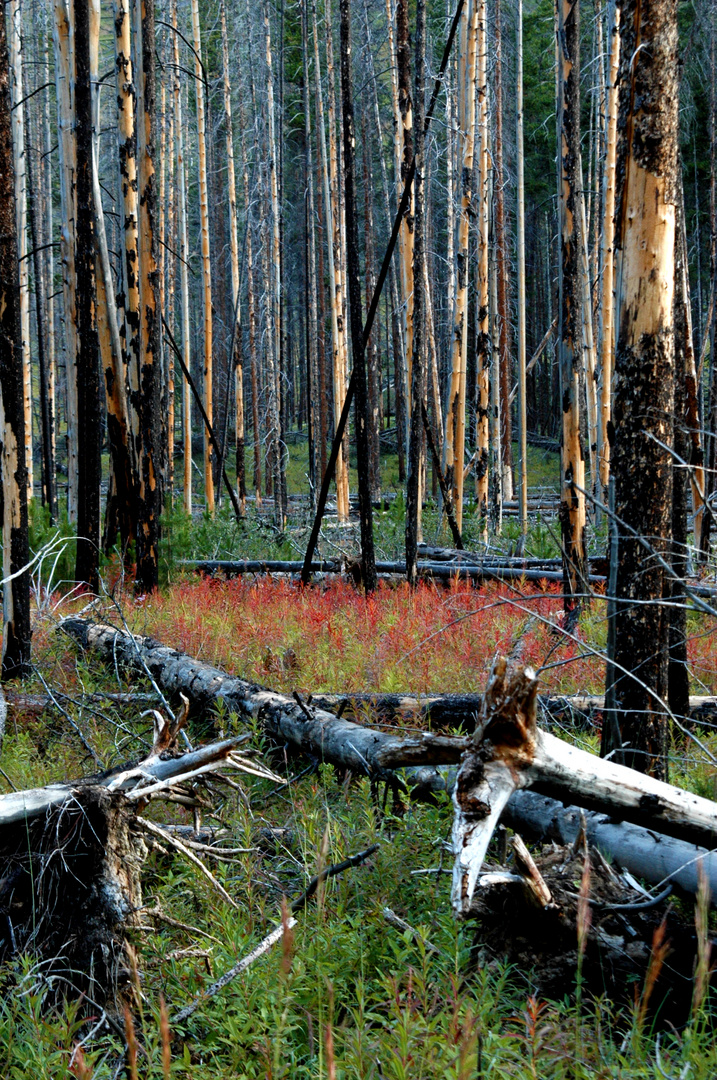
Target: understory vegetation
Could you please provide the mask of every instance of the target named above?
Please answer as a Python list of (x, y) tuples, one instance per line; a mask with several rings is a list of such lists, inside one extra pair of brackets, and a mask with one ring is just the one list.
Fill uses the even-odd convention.
[[(559, 998), (544, 998), (531, 967), (502, 962), (472, 924), (456, 924), (450, 906), (452, 804), (412, 805), (364, 778), (345, 776), (267, 744), (258, 725), (249, 745), (285, 782), (242, 776), (240, 785), (198, 781), (201, 828), (218, 830), (229, 856), (208, 859), (212, 872), (236, 903), (234, 910), (178, 852), (151, 850), (143, 878), (144, 901), (131, 959), (137, 1057), (124, 1066), (125, 1025), (72, 995), (61, 1005), (50, 1004), (73, 972), (47, 977), (31, 956), (19, 958), (1, 971), (0, 1052), (2, 1077), (94, 1077), (176, 1077), (478, 1078), (712, 1078), (717, 1071), (711, 999), (662, 991), (658, 969), (670, 967), (669, 953), (625, 987), (619, 1000), (581, 990), (601, 974), (580, 969)], [(105, 567), (104, 597), (96, 601), (62, 589), (60, 561), (44, 560), (35, 581), (34, 674), (13, 706), (0, 759), (0, 783), (7, 792), (89, 774), (144, 756), (151, 745), (154, 701), (146, 696), (121, 704), (97, 695), (125, 692), (151, 696), (152, 685), (79, 655), (56, 627), (61, 615), (77, 610), (151, 636), (238, 675), (285, 692), (438, 692), (482, 690), (494, 655), (521, 640), (522, 659), (539, 670), (544, 693), (598, 695), (604, 684), (605, 601), (597, 594), (574, 632), (564, 634), (559, 584), (542, 582), (405, 586), (385, 583), (370, 598), (338, 577), (302, 590), (291, 580), (249, 576), (228, 581), (199, 578), (175, 557), (166, 566), (171, 585), (148, 597), (132, 595), (111, 561)], [(319, 870), (375, 845), (378, 849), (360, 865), (327, 882), (297, 914), (293, 932), (178, 1026), (171, 1019), (282, 922), (282, 897), (291, 903)], [(707, 730), (670, 748), (671, 780), (714, 799), (717, 738)], [(189, 528), (177, 514), (169, 521), (168, 550), (184, 528), (180, 556), (252, 553), (235, 525), (222, 515)], [(689, 651), (693, 693), (717, 693), (714, 624), (691, 612)], [(222, 712), (192, 719), (189, 734), (194, 743), (238, 730), (235, 716)], [(192, 812), (174, 802), (150, 805), (145, 816), (162, 823), (193, 824)], [(563, 722), (558, 734), (596, 750), (599, 731), (584, 720), (574, 728)], [(550, 522), (530, 531), (525, 554), (547, 555)], [(402, 527), (400, 506), (390, 509), (379, 542), (388, 548)], [(692, 920), (691, 904), (674, 899), (685, 919)], [(341, 534), (347, 551), (353, 542), (350, 527)], [(41, 703), (50, 686), (55, 705)]]

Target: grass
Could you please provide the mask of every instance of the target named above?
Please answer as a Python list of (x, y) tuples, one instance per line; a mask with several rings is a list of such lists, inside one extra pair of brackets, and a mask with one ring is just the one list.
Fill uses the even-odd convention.
[[(486, 961), (473, 928), (455, 923), (449, 906), (451, 805), (393, 807), (363, 779), (343, 780), (325, 766), (280, 790), (260, 779), (243, 780), (243, 794), (217, 786), (205, 822), (226, 828), (228, 845), (252, 850), (212, 869), (240, 906), (239, 914), (223, 904), (196, 869), (179, 857), (152, 852), (144, 876), (145, 901), (193, 930), (161, 923), (135, 934), (142, 1006), (134, 1010), (139, 1050), (137, 1078), (308, 1078), (386, 1080), (448, 1079), (645, 1080), (664, 1076), (706, 1080), (717, 1075), (710, 998), (681, 1030), (643, 1020), (639, 1012), (640, 985), (628, 989), (625, 1002), (576, 998), (577, 981), (557, 1001), (537, 998), (533, 971)], [(150, 598), (130, 596), (115, 558), (105, 562), (104, 574), (131, 627), (243, 676), (287, 692), (406, 691), (416, 693), (481, 690), (494, 653), (506, 650), (525, 631), (523, 659), (542, 669), (543, 688), (558, 693), (600, 693), (603, 685), (604, 603), (598, 598), (583, 616), (574, 642), (552, 632), (547, 623), (559, 623), (559, 586), (545, 583), (432, 586), (383, 586), (369, 599), (341, 581), (302, 591), (286, 580), (201, 580), (181, 569), (180, 557), (257, 555), (296, 558), (303, 538), (301, 522), (280, 535), (256, 516), (239, 526), (224, 507), (215, 520), (168, 515), (162, 556), (169, 585)], [(12, 709), (0, 758), (2, 790), (91, 774), (96, 767), (78, 739), (78, 729), (106, 766), (143, 756), (151, 740), (151, 720), (136, 706), (91, 705), (82, 693), (148, 687), (78, 656), (55, 631), (53, 610), (61, 595), (37, 584), (34, 659), (47, 684), (70, 695), (63, 701), (69, 718)], [(0, 971), (0, 1077), (110, 1080), (125, 1042), (116, 1031), (101, 1030), (75, 1053), (92, 1028), (74, 1000), (55, 1010), (47, 1007), (48, 984), (31, 957), (20, 957)], [(170, 1017), (249, 951), (280, 921), (282, 896), (298, 896), (316, 869), (374, 844), (380, 845), (373, 858), (333, 880), (299, 916), (290, 947), (278, 946), (176, 1030)], [(717, 692), (715, 625), (691, 612), (689, 650), (694, 692)], [(707, 757), (688, 744), (673, 747), (674, 780), (714, 798), (717, 773)], [(378, 548), (385, 554), (400, 551), (403, 529), (401, 498), (376, 519)], [(541, 557), (556, 553), (553, 524), (532, 527), (527, 550)], [(257, 728), (252, 745), (277, 769), (295, 777), (305, 766), (267, 748)], [(161, 1001), (166, 1002), (172, 1028), (171, 1065), (162, 1064)], [(159, 821), (190, 822), (186, 810), (155, 803), (147, 813)], [(417, 930), (402, 932), (385, 921), (387, 906)], [(48, 535), (47, 522), (34, 510), (35, 545)], [(50, 583), (50, 563), (43, 568), (45, 587), (67, 576), (60, 560)], [(440, 539), (438, 521), (426, 513), (426, 539)], [(207, 722), (231, 731), (237, 722), (225, 714)], [(506, 549), (516, 538), (510, 521), (499, 544)], [(45, 692), (38, 675), (24, 688), (30, 694)], [(94, 617), (118, 615), (107, 598)], [(704, 734), (706, 749), (717, 752), (717, 737)], [(271, 828), (287, 830), (279, 840), (267, 841)], [(578, 737), (595, 749), (596, 734)], [(83, 604), (67, 599), (58, 612)], [(349, 529), (341, 543), (354, 543)]]

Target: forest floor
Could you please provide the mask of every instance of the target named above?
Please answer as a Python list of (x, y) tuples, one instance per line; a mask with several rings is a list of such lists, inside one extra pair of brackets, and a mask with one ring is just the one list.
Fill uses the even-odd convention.
[[(338, 777), (328, 766), (312, 770), (268, 745), (257, 728), (250, 744), (289, 784), (243, 776), (240, 790), (212, 785), (202, 826), (224, 829), (222, 844), (245, 852), (211, 863), (212, 872), (240, 907), (238, 912), (219, 899), (205, 878), (178, 854), (150, 853), (142, 881), (147, 912), (159, 907), (174, 923), (151, 918), (134, 934), (141, 993), (139, 1077), (264, 1077), (411, 1078), (713, 1078), (717, 1072), (711, 1003), (674, 1011), (657, 981), (649, 1014), (639, 1007), (646, 985), (642, 974), (615, 999), (583, 991), (584, 981), (600, 982), (600, 971), (578, 972), (557, 998), (540, 992), (540, 971), (493, 956), (475, 925), (455, 923), (450, 906), (451, 804), (400, 806), (379, 797), (366, 779)], [(214, 522), (170, 516), (165, 536), (166, 585), (152, 597), (132, 597), (111, 559), (105, 567), (106, 594), (84, 613), (149, 635), (230, 672), (285, 692), (464, 692), (483, 690), (492, 659), (524, 633), (523, 658), (539, 671), (544, 692), (592, 694), (604, 688), (605, 603), (597, 596), (572, 637), (561, 633), (560, 586), (546, 583), (420, 585), (412, 594), (404, 584), (383, 584), (370, 599), (339, 578), (302, 590), (289, 579), (243, 578), (226, 581), (199, 578), (179, 565), (177, 557), (271, 555), (300, 547), (303, 523), (279, 537), (252, 518), (244, 534), (223, 510)], [(60, 708), (12, 702), (0, 758), (2, 791), (79, 777), (146, 754), (153, 734), (146, 701), (119, 705), (88, 698), (97, 692), (152, 692), (149, 684), (80, 655), (56, 627), (60, 617), (88, 603), (63, 591), (61, 558), (50, 581), (50, 559), (35, 587), (34, 676), (21, 692), (38, 697), (51, 687)], [(0, 972), (0, 1074), (5, 1078), (112, 1077), (122, 1043), (117, 1033), (95, 1035), (79, 1054), (73, 1051), (91, 1030), (78, 1000), (48, 1011), (42, 969), (29, 957), (19, 957)], [(160, 1004), (164, 1000), (170, 1017), (245, 954), (281, 919), (282, 896), (298, 896), (316, 870), (375, 845), (379, 848), (367, 861), (332, 880), (298, 916), (291, 940), (263, 957), (173, 1032), (171, 1065), (163, 1067)], [(694, 694), (717, 694), (717, 625), (691, 612), (689, 645)], [(670, 780), (711, 798), (717, 795), (717, 771), (696, 746), (673, 746)], [(194, 742), (237, 730), (237, 719), (225, 713), (194, 719), (190, 734)], [(400, 506), (378, 518), (378, 547), (392, 552), (403, 534)], [(191, 813), (176, 805), (152, 804), (146, 815), (162, 823), (192, 824)], [(552, 554), (552, 528), (537, 522), (529, 538), (530, 554)], [(563, 737), (595, 750), (600, 731), (562, 729)], [(717, 755), (717, 734), (700, 734), (707, 751)], [(385, 909), (392, 911), (410, 927), (398, 930)], [(690, 906), (673, 901), (688, 921)]]

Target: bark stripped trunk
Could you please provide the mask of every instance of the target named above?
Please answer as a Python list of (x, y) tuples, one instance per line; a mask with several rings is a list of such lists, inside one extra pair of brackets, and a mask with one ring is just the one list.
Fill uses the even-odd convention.
[(265, 1), (264, 9), (265, 53), (267, 73), (267, 128), (271, 239), (270, 249), (271, 257), (268, 261), (268, 276), (266, 281), (268, 322), (267, 333), (270, 338), (267, 356), (272, 357), (268, 367), (269, 421), (269, 438), (273, 474), (274, 522), (279, 531), (284, 529), (283, 485), (282, 406), (281, 381), (281, 274), (282, 266), (280, 245), (279, 156), (276, 135), (276, 119), (273, 62), (269, 5)]
[(320, 454), (321, 434), (318, 361), (318, 324), (317, 301), (315, 217), (313, 160), (311, 138), (308, 24), (306, 6), (307, 0), (301, 0), (301, 22), (303, 65), (303, 87), (305, 166), (306, 276), (307, 301), (306, 340), (307, 372), (307, 416), (310, 438), (310, 463), (312, 483), (311, 504), (315, 505), (316, 493), (320, 484)]
[(519, 478), (519, 506), (521, 533), (527, 536), (528, 526), (527, 453), (526, 346), (526, 291), (525, 268), (525, 201), (524, 178), (523, 55), (523, 13), (522, 0), (518, 0), (517, 80), (517, 233), (518, 289), (518, 392), (519, 396), (518, 431), (520, 473)]
[(611, 7), (609, 36), (610, 40), (609, 73), (607, 94), (606, 137), (606, 154), (603, 183), (603, 213), (601, 254), (602, 286), (600, 312), (600, 393), (598, 439), (599, 473), (603, 502), (606, 498), (610, 469), (610, 447), (609, 426), (611, 421), (612, 365), (614, 342), (614, 303), (613, 294), (615, 261), (614, 257), (616, 160), (620, 53), (620, 6), (613, 0)]
[[(398, 196), (400, 198), (407, 179), (413, 156), (413, 106), (411, 94), (409, 26), (408, 0), (396, 0), (396, 44), (398, 105), (400, 116), (400, 182)], [(411, 390), (411, 372), (413, 348), (413, 220), (415, 195), (413, 191), (401, 227), (401, 252), (403, 295), (403, 319), (405, 355), (404, 366), (407, 390), (407, 413), (412, 413)]]
[[(191, 371), (191, 341), (188, 267), (189, 249), (187, 230), (187, 203), (182, 94), (178, 73), (175, 86), (177, 176), (179, 184), (178, 195), (178, 222), (182, 335), (182, 352), (186, 369)], [(182, 429), (183, 451), (183, 508), (186, 515), (192, 515), (192, 414), (191, 391), (187, 378), (182, 378)], [(174, 34), (174, 63), (177, 70), (179, 62), (178, 37)]]
[[(202, 263), (204, 318), (204, 372), (203, 381), (204, 407), (211, 424), (213, 420), (213, 337), (212, 294), (207, 169), (206, 119), (205, 94), (205, 74), (201, 59), (201, 37), (198, 0), (192, 0), (191, 8), (194, 54), (194, 65), (197, 111), (197, 123)], [(204, 434), (204, 481), (207, 512), (213, 515), (215, 507), (213, 472), (213, 455), (211, 441), (205, 429)]]
[(30, 649), (31, 639), (29, 574), (23, 574), (7, 580), (29, 562), (27, 492), (27, 472), (25, 462), (23, 379), (23, 364), (20, 317), (19, 277), (15, 206), (15, 175), (14, 171), (9, 59), (6, 34), (6, 23), (3, 16), (0, 20), (0, 448), (3, 557), (3, 608), (2, 679), (22, 677), (30, 672)]
[[(312, 0), (312, 26), (314, 45), (314, 63), (315, 89), (318, 114), (318, 131), (324, 181), (324, 202), (327, 209), (328, 260), (331, 313), (333, 368), (333, 397), (334, 427), (336, 431), (346, 394), (346, 361), (347, 357), (346, 332), (343, 310), (343, 281), (341, 269), (341, 224), (338, 188), (338, 164), (336, 142), (336, 123), (333, 94), (329, 92), (328, 122), (329, 138), (327, 151), (316, 5), (316, 0)], [(337, 514), (339, 521), (348, 521), (349, 500), (348, 462), (346, 453), (347, 443), (345, 438), (339, 449), (335, 472), (336, 480)], [(327, 56), (329, 83), (333, 84), (333, 53), (329, 24), (327, 36)]]
[(560, 324), (558, 349), (560, 373), (562, 419), (562, 448), (561, 525), (565, 582), (564, 587), (566, 613), (578, 608), (587, 589), (586, 547), (585, 471), (580, 432), (580, 391), (582, 324), (582, 296), (580, 276), (582, 193), (582, 180), (580, 164), (580, 33), (578, 0), (558, 0), (558, 71), (559, 105), (558, 112), (560, 159), (559, 173), (560, 237), (561, 267), (560, 276)]
[(90, 0), (90, 58), (92, 89), (93, 135), (93, 194), (95, 211), (97, 312), (101, 359), (107, 410), (107, 429), (110, 452), (110, 481), (106, 507), (104, 549), (108, 550), (115, 541), (115, 528), (119, 527), (122, 551), (126, 550), (133, 533), (134, 485), (131, 428), (126, 391), (126, 371), (120, 334), (116, 302), (106, 234), (99, 179), (100, 106), (99, 51), (101, 14), (99, 0)]
[(425, 116), (426, 16), (424, 0), (418, 0), (416, 10), (415, 55), (415, 174), (413, 184), (414, 214), (413, 221), (413, 306), (412, 315), (413, 339), (410, 434), (408, 461), (405, 535), (406, 539), (406, 574), (409, 585), (415, 587), (418, 581), (417, 560), (421, 490), (421, 478), (426, 357), (426, 295), (424, 265), (425, 256), (426, 164), (424, 120)]
[(86, 583), (95, 592), (99, 586), (101, 448), (101, 422), (99, 348), (95, 270), (95, 214), (93, 184), (92, 116), (89, 2), (77, 0), (74, 19), (76, 76), (75, 107), (77, 150), (77, 205), (75, 267), (77, 278), (77, 350), (78, 424), (82, 437), (82, 452), (79, 456), (78, 473), (78, 534), (75, 575), (77, 581)]
[(41, 192), (40, 177), (36, 176), (32, 158), (33, 152), (28, 125), (26, 132), (25, 160), (26, 166), (29, 221), (33, 260), (40, 401), (41, 426), (42, 478), (43, 503), (48, 507), (51, 525), (57, 521), (57, 506), (54, 449), (54, 419), (51, 407), (48, 345), (47, 292), (40, 226), (38, 203)]
[(509, 304), (509, 258), (505, 227), (505, 205), (504, 192), (505, 176), (503, 163), (502, 50), (501, 2), (496, 0), (495, 7), (495, 124), (494, 197), (497, 291), (497, 312), (499, 347), (501, 437), (502, 501), (513, 499), (512, 422), (510, 400), (512, 379), (511, 368)]
[(156, 232), (156, 177), (154, 164), (155, 58), (154, 8), (152, 0), (138, 0), (135, 15), (136, 56), (142, 60), (138, 78), (137, 123), (138, 194), (139, 199), (140, 313), (140, 450), (138, 454), (138, 498), (136, 532), (137, 553), (136, 590), (147, 593), (158, 585), (159, 525), (161, 509), (160, 447), (161, 401), (160, 312), (158, 305), (158, 244)]
[(454, 306), (452, 331), (451, 382), (446, 411), (446, 482), (450, 485), (457, 526), (462, 529), (463, 505), (468, 335), (468, 288), (470, 219), (472, 214), (474, 149), (475, 145), (476, 54), (478, 14), (477, 3), (473, 0), (472, 4), (465, 4), (461, 18), (459, 62), (459, 127), (461, 174), (461, 201), (458, 224), (456, 292)]
[[(624, 760), (638, 769), (660, 775), (666, 774), (667, 724), (664, 704), (667, 692), (669, 613), (659, 602), (669, 595), (669, 583), (653, 552), (669, 559), (672, 509), (672, 454), (675, 360), (673, 323), (678, 107), (676, 0), (631, 0), (622, 7), (622, 85), (619, 126), (625, 152), (621, 164), (622, 194), (616, 241), (618, 256), (618, 337), (615, 357), (614, 442), (612, 465), (617, 536), (617, 609), (615, 615), (614, 685)], [(648, 538), (650, 550), (644, 548), (641, 537)]]
[(363, 586), (368, 594), (377, 588), (373, 532), (373, 517), (370, 480), (368, 434), (368, 398), (362, 318), (361, 288), (359, 274), (359, 249), (354, 167), (355, 133), (352, 94), (351, 30), (349, 0), (340, 0), (341, 50), (341, 86), (343, 129), (343, 150), (349, 304), (355, 388), (356, 441)]
[(226, 130), (227, 178), (230, 219), (230, 251), (231, 263), (234, 354), (231, 359), (235, 384), (235, 438), (237, 487), (242, 513), (245, 509), (246, 495), (244, 402), (242, 352), (239, 257), (236, 192), (233, 141), (230, 76), (229, 71), (229, 46), (225, 6), (222, 1), (221, 9), (223, 74), (224, 92), (224, 115)]
[(482, 535), (484, 540), (488, 539), (489, 457), (489, 408), (491, 352), (489, 285), (489, 194), (490, 172), (487, 65), (487, 13), (486, 0), (477, 0), (477, 90), (479, 147), (478, 152), (478, 216), (477, 295), (477, 320), (476, 357), (477, 375), (476, 400), (476, 442), (475, 491), (478, 515), (482, 522)]
[(16, 195), (15, 199), (16, 215), (16, 233), (18, 248), (20, 295), (20, 322), (22, 338), (23, 364), (23, 385), (25, 421), (24, 425), (25, 455), (27, 471), (28, 501), (33, 497), (34, 479), (32, 426), (32, 378), (30, 328), (30, 303), (27, 222), (27, 185), (25, 119), (23, 64), (24, 49), (21, 0), (8, 0), (9, 24), (9, 50), (11, 73), (12, 103), (12, 125)]

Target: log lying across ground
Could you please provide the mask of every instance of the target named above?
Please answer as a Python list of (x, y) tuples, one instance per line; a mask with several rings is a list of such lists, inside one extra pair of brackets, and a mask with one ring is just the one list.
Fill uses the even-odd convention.
[[(462, 562), (448, 562), (419, 560), (417, 565), (419, 577), (444, 581), (456, 579), (479, 582), (484, 580), (533, 581), (562, 581), (562, 570), (494, 566), (487, 564), (474, 565)], [(294, 561), (260, 560), (182, 560), (179, 564), (206, 574), (221, 573), (228, 577), (246, 574), (278, 573), (299, 574), (304, 564)], [(325, 560), (312, 564), (312, 572), (337, 573), (351, 572), (351, 564), (347, 565), (340, 560)], [(404, 562), (385, 562), (377, 561), (376, 570), (379, 575), (406, 577), (406, 567)], [(591, 584), (604, 584), (606, 578), (602, 575), (592, 574), (588, 577)]]
[(378, 779), (389, 777), (391, 770), (414, 767), (412, 778), (427, 790), (447, 790), (450, 781), (438, 766), (462, 763), (454, 793), (456, 809), (455, 848), (457, 909), (468, 909), (494, 825), (520, 788), (531, 787), (543, 795), (609, 813), (642, 828), (641, 838), (650, 848), (649, 834), (671, 836), (682, 843), (683, 862), (692, 864), (717, 845), (717, 804), (576, 748), (536, 727), (537, 680), (529, 669), (507, 682), (505, 667), (498, 665), (484, 699), (473, 736), (462, 738), (432, 735), (403, 738), (353, 723), (324, 710), (235, 677), (150, 639), (80, 619), (66, 619), (61, 626), (81, 647), (92, 650), (113, 664), (116, 660), (137, 670), (145, 668), (167, 693), (182, 693), (202, 708), (222, 703), (242, 720), (260, 721), (269, 736), (317, 759)]
[[(346, 694), (312, 694), (310, 702), (321, 708), (362, 719), (369, 714), (379, 722), (390, 723), (398, 719), (433, 729), (460, 728), (467, 733), (473, 732), (484, 696), (477, 693), (415, 696), (411, 694), (351, 692)], [(590, 727), (592, 722), (604, 709), (604, 695), (539, 695), (537, 701), (539, 718), (546, 722), (567, 720), (574, 727)], [(690, 696), (690, 717), (693, 722), (707, 726), (717, 723), (717, 696)]]

